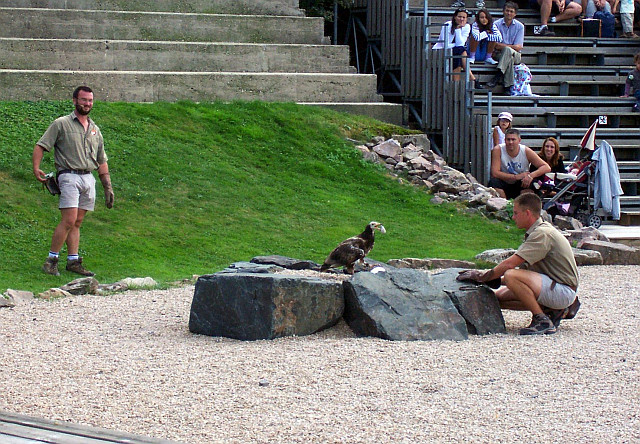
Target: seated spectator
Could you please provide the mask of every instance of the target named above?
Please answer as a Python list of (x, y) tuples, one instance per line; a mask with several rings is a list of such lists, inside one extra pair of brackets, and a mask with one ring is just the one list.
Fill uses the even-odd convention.
[(549, 21), (553, 23), (568, 20), (579, 16), (582, 11), (582, 6), (578, 1), (568, 0), (529, 0), (530, 5), (532, 8), (540, 11), (541, 24), (534, 32), (535, 35), (544, 36), (555, 36), (555, 33), (549, 29), (548, 24)]
[(585, 17), (591, 19), (594, 15), (596, 11), (604, 11), (612, 14), (611, 4), (606, 0), (582, 0), (581, 6), (583, 10)]
[(556, 173), (566, 173), (566, 169), (564, 163), (564, 157), (560, 152), (558, 140), (552, 137), (547, 137), (544, 141), (541, 149), (538, 155), (541, 159), (545, 161), (551, 168), (551, 172)]
[[(433, 47), (434, 50), (445, 48), (445, 41), (448, 48), (452, 48), (452, 54), (455, 56), (468, 56), (466, 47), (471, 30), (471, 26), (467, 23), (469, 12), (463, 8), (457, 8), (454, 12), (451, 20), (444, 23), (442, 27), (438, 40)], [(465, 57), (455, 57), (453, 60), (453, 72), (459, 72), (467, 69), (467, 62)], [(473, 73), (469, 69), (469, 79), (475, 80)]]
[(634, 55), (634, 59), (635, 69), (630, 72), (627, 77), (625, 84), (625, 94), (621, 97), (630, 97), (632, 93), (636, 100), (636, 102), (632, 109), (633, 112), (640, 112), (640, 51)]
[(469, 49), (470, 55), (469, 62), (474, 63), (475, 61), (484, 62), (491, 64), (499, 63), (492, 58), (493, 51), (495, 50), (496, 42), (502, 42), (502, 36), (496, 25), (493, 23), (493, 19), (491, 14), (488, 10), (483, 8), (477, 14), (476, 19), (471, 28), (471, 37), (469, 41)]
[[(534, 191), (530, 188), (535, 178), (541, 177), (551, 170), (548, 164), (544, 161), (532, 150), (521, 143), (520, 133), (517, 129), (511, 128), (506, 131), (504, 144), (496, 145), (491, 151), (491, 178), (488, 185), (496, 190), (501, 197), (508, 199), (514, 198), (523, 193)], [(530, 172), (531, 163), (537, 168)]]
[(495, 60), (499, 60), (497, 67), (499, 71), (487, 84), (487, 88), (492, 88), (500, 83), (504, 85), (505, 89), (509, 89), (514, 83), (514, 66), (521, 62), (521, 52), (523, 48), (524, 40), (524, 33), (525, 29), (523, 24), (515, 18), (518, 10), (518, 5), (511, 1), (505, 3), (503, 10), (503, 18), (497, 20), (495, 24), (502, 36), (502, 42), (496, 42), (494, 55), (491, 57)]
[(497, 120), (497, 124), (493, 130), (493, 146), (501, 144), (505, 142), (505, 132), (511, 128), (511, 124), (513, 119), (512, 115), (508, 112), (501, 112), (498, 116)]

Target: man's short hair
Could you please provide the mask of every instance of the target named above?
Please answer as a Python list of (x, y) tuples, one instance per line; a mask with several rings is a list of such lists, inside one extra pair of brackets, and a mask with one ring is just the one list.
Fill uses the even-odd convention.
[(517, 204), (521, 208), (530, 210), (534, 215), (540, 216), (542, 208), (542, 202), (540, 198), (536, 194), (532, 193), (524, 193), (517, 196), (514, 200), (514, 205)]
[(93, 93), (92, 89), (90, 87), (86, 86), (82, 85), (84, 86), (79, 86), (74, 90), (73, 95), (73, 99), (77, 99), (80, 91), (83, 91), (89, 93)]
[(636, 63), (640, 62), (640, 52), (639, 52), (634, 55), (634, 63)]
[(516, 14), (518, 11), (518, 4), (512, 1), (507, 1), (509, 2), (506, 2), (503, 8), (503, 11), (508, 8), (515, 10)]
[(521, 137), (520, 132), (518, 129), (514, 128), (510, 128), (505, 131), (505, 137), (509, 134), (514, 134), (519, 138)]

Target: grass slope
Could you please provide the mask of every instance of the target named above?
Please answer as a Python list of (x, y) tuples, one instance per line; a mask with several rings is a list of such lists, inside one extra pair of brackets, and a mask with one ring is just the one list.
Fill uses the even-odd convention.
[[(279, 254), (321, 262), (338, 242), (361, 231), (370, 220), (382, 221), (389, 233), (379, 236), (370, 257), (379, 260), (404, 257), (433, 257), (467, 259), (488, 248), (517, 246), (522, 234), (511, 225), (460, 214), (451, 206), (433, 206), (429, 195), (389, 178), (381, 166), (364, 162), (345, 136), (366, 140), (375, 134), (396, 132), (402, 130), (372, 120), (294, 104), (240, 103), (193, 104), (189, 102), (144, 104), (97, 103), (92, 113), (104, 136), (116, 199), (114, 209), (106, 210), (99, 184), (96, 211), (88, 215), (81, 231), (81, 255), (101, 283), (113, 282), (128, 276), (150, 276), (163, 283), (220, 270), (232, 262), (246, 260), (257, 255)], [(0, 291), (9, 288), (37, 291), (63, 284), (78, 276), (63, 271), (60, 277), (47, 276), (39, 270), (48, 250), (52, 231), (59, 219), (57, 199), (45, 192), (32, 175), (31, 156), (34, 145), (54, 118), (71, 112), (71, 102), (0, 102), (1, 119), (0, 142), (0, 253), (3, 265), (0, 270)], [(54, 171), (52, 154), (45, 155), (42, 170)]]

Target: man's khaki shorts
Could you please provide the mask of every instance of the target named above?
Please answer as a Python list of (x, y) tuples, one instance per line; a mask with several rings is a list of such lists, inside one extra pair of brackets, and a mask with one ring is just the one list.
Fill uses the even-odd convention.
[(77, 208), (89, 211), (93, 211), (95, 206), (95, 179), (93, 174), (83, 174), (63, 173), (58, 176), (58, 182), (61, 193), (59, 201), (59, 208)]
[(539, 304), (552, 309), (562, 309), (567, 307), (573, 303), (576, 297), (576, 293), (573, 289), (566, 285), (554, 282), (553, 280), (546, 275), (540, 274), (542, 278), (542, 285), (540, 294), (538, 298), (538, 302)]

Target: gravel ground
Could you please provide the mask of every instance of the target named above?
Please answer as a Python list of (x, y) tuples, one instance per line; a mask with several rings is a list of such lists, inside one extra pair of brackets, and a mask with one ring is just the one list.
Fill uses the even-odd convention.
[(193, 287), (156, 291), (134, 291), (108, 296), (86, 296), (36, 302), (11, 309), (0, 309), (0, 410), (95, 426), (190, 443), (235, 442), (534, 442), (638, 442), (640, 438), (640, 266), (596, 266), (580, 268), (582, 309), (576, 319), (564, 322), (557, 334), (541, 337), (519, 337), (516, 330), (530, 322), (526, 313), (504, 312), (509, 334), (470, 338), (461, 342), (397, 342), (355, 337), (344, 323), (312, 336), (250, 342), (194, 335), (187, 330)]

